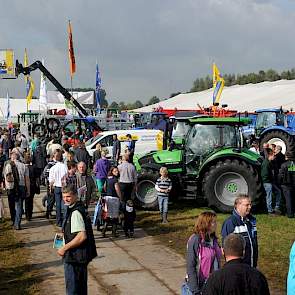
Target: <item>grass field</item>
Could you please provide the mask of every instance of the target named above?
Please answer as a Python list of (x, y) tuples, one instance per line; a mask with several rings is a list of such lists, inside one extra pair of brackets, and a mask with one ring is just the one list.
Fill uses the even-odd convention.
[(18, 241), (16, 236), (9, 223), (11, 223), (7, 221), (0, 224), (0, 294), (27, 295), (34, 295), (38, 294), (38, 290), (36, 282), (36, 273), (32, 271), (30, 265), (27, 263), (28, 259), (28, 254), (27, 250), (23, 248), (22, 244)]
[[(283, 216), (270, 217), (264, 214), (257, 214), (258, 241), (259, 245), (259, 253), (258, 268), (264, 273), (267, 278), (273, 294), (285, 294), (286, 286), (286, 279), (288, 270), (290, 249), (295, 238), (295, 220), (289, 219)], [(195, 217), (202, 212), (208, 210), (208, 208), (201, 208), (195, 209), (190, 203), (178, 203), (170, 208), (168, 216), (169, 222), (167, 225), (161, 225), (160, 220), (159, 213), (155, 212), (138, 211), (138, 220), (137, 225), (144, 228), (148, 233), (165, 245), (171, 247), (179, 253), (185, 256), (187, 240), (192, 233)], [(217, 232), (220, 242), (220, 234), (222, 223), (229, 215), (227, 214), (218, 214), (218, 225)]]

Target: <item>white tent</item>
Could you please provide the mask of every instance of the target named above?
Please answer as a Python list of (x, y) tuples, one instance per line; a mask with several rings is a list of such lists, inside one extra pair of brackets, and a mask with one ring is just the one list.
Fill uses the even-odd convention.
[[(32, 100), (29, 106), (29, 110), (34, 111), (46, 112), (46, 108), (51, 109), (66, 109), (65, 100), (61, 93), (57, 91), (47, 91), (47, 99), (48, 103), (47, 105), (39, 104), (39, 99), (32, 99)], [(26, 98), (19, 99), (21, 98), (10, 98), (10, 111), (13, 122), (19, 113), (26, 112), (27, 108)], [(94, 91), (87, 92), (73, 92), (73, 96), (79, 103), (84, 104), (92, 105), (94, 101)], [(6, 117), (7, 107), (7, 98), (0, 98), (0, 119), (4, 119)], [(68, 109), (68, 113), (72, 113), (72, 109)]]
[[(256, 84), (236, 85), (228, 87), (224, 87), (221, 97), (220, 104), (227, 104), (230, 109), (253, 112), (258, 109), (265, 108), (279, 107), (281, 106), (285, 109), (295, 109), (295, 80), (281, 80), (273, 82), (264, 82)], [(182, 109), (187, 110), (191, 109), (193, 110), (198, 109), (198, 105), (207, 107), (212, 105), (213, 90), (209, 89), (204, 91), (184, 94), (180, 94), (174, 97), (161, 102), (134, 110), (137, 112), (149, 112), (156, 108), (161, 107), (165, 109)]]

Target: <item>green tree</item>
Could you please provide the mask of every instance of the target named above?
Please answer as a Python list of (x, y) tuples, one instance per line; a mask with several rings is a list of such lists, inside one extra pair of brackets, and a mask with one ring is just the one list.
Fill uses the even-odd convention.
[(148, 102), (147, 105), (150, 105), (155, 104), (160, 102), (160, 100), (157, 96), (153, 96)]
[(109, 108), (115, 109), (119, 109), (120, 108), (118, 103), (114, 101), (109, 105)]

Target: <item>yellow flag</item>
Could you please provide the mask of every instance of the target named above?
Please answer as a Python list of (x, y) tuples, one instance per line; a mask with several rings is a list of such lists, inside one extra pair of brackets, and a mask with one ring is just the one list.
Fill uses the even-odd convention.
[[(25, 75), (26, 87), (26, 96), (27, 104), (28, 106), (31, 102), (33, 95), (35, 87), (34, 81), (32, 79), (30, 75)], [(28, 62), (28, 58), (27, 51), (25, 48), (24, 63), (24, 67), (27, 67), (29, 65)]]
[(224, 80), (220, 74), (219, 70), (216, 65), (217, 64), (213, 63), (213, 106), (215, 103), (219, 103), (221, 94), (224, 87)]

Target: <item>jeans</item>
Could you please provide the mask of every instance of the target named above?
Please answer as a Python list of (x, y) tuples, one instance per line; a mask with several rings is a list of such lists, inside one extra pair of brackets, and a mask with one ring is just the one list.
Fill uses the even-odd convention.
[(49, 217), (49, 214), (51, 214), (55, 201), (55, 197), (54, 193), (48, 192), (47, 195), (47, 206), (46, 211)]
[(18, 189), (18, 195), (19, 196), (15, 197), (15, 211), (16, 211), (15, 215), (15, 219), (14, 226), (16, 227), (20, 227), (22, 215), (23, 213), (23, 202), (26, 196), (25, 186), (19, 186)]
[(87, 295), (87, 264), (78, 264), (64, 263), (64, 272), (65, 276), (66, 294), (68, 295)]
[(56, 223), (58, 226), (62, 226), (63, 220), (63, 206), (64, 208), (62, 197), (62, 189), (59, 187), (54, 187), (54, 193), (56, 205)]
[(181, 287), (181, 295), (193, 295), (188, 286), (187, 282), (184, 282)]
[(168, 197), (166, 197), (158, 196), (158, 201), (160, 213), (167, 213), (168, 211)]
[(263, 183), (266, 194), (266, 202), (268, 213), (272, 213), (273, 212), (272, 203), (272, 192), (274, 192), (276, 201), (275, 204), (275, 209), (279, 209), (280, 205), (281, 197), (281, 192), (279, 188), (274, 184), (270, 183)]
[(15, 200), (16, 194), (15, 190), (8, 190), (8, 201), (10, 214), (12, 223), (14, 224), (15, 220), (16, 211), (15, 210)]

